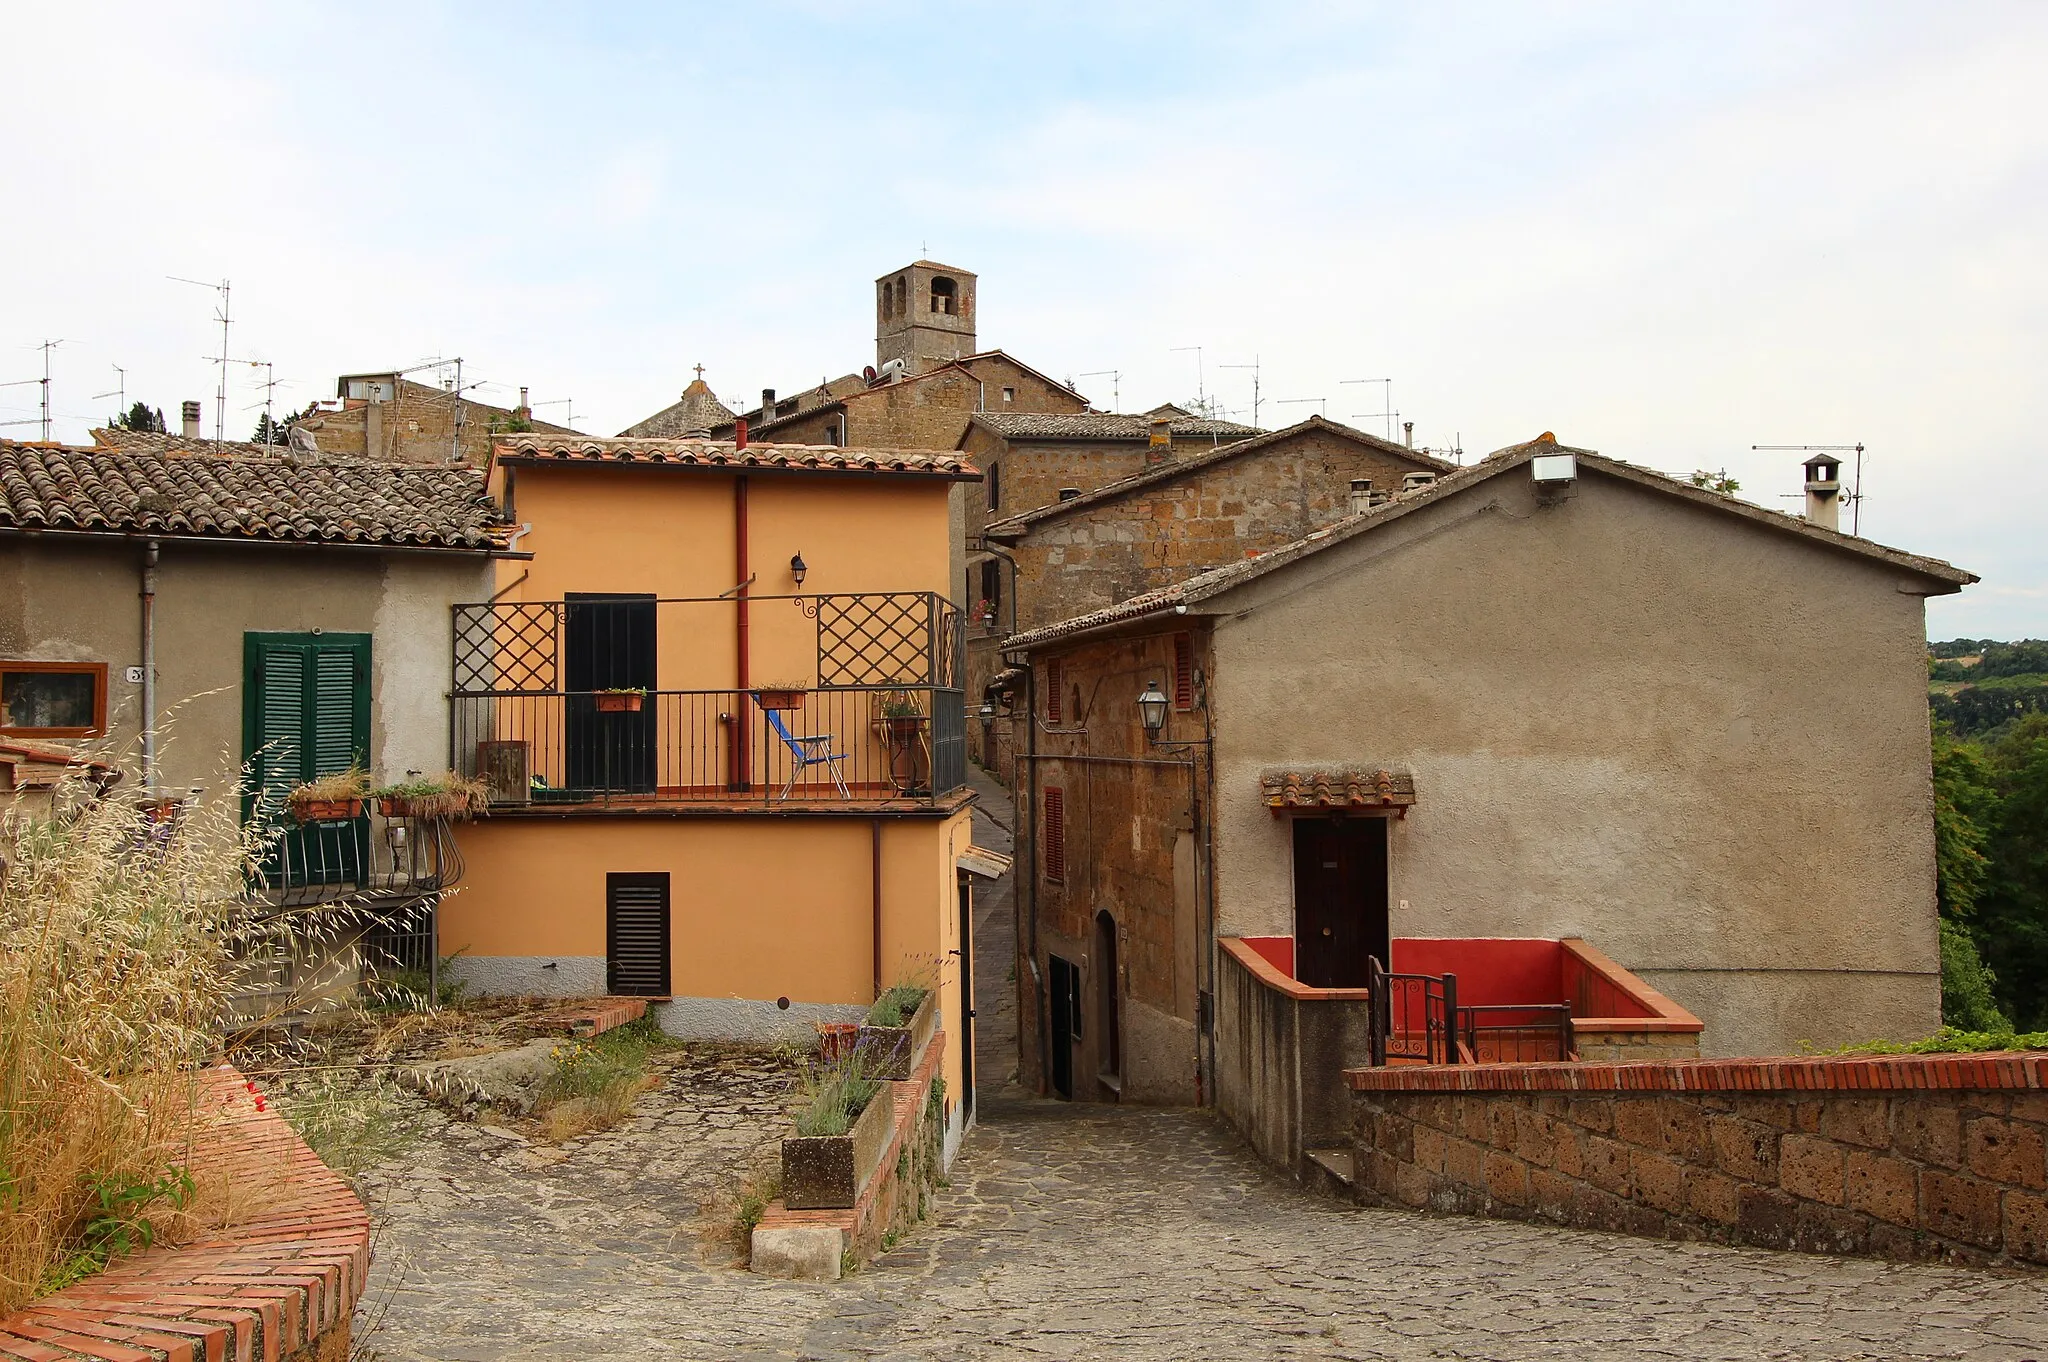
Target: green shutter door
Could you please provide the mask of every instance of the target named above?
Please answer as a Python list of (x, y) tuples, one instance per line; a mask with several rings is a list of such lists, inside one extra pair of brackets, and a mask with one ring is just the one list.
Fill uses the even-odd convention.
[[(355, 634), (253, 633), (245, 634), (245, 761), (249, 770), (244, 817), (254, 817), (259, 796), (270, 818), (288, 822), (282, 803), (292, 788), (305, 781), (368, 763), (370, 635)], [(367, 817), (348, 823), (285, 828), (266, 860), (265, 877), (292, 887), (310, 883), (360, 883), (367, 847)]]

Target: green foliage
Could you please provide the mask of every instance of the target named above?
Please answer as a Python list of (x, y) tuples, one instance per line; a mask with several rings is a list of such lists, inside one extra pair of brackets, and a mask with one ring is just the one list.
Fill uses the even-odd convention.
[(112, 428), (144, 433), (167, 433), (167, 427), (160, 408), (153, 410), (138, 399), (126, 412), (112, 418), (108, 424)]
[(1741, 484), (1724, 469), (1716, 471), (1708, 470), (1695, 470), (1690, 479), (1692, 485), (1724, 494), (1732, 494), (1740, 489)]
[(410, 1108), (379, 1082), (363, 1082), (358, 1075), (347, 1071), (317, 1070), (278, 1079), (276, 1085), (279, 1113), (327, 1166), (346, 1177), (354, 1177), (372, 1167), (398, 1158), (410, 1149), (421, 1133)]
[(2011, 1022), (2000, 1010), (1994, 996), (1995, 976), (1984, 964), (1970, 934), (1962, 924), (1944, 919), (1938, 924), (1940, 954), (1943, 1022), (1947, 1026), (1970, 1032), (2011, 1032)]
[(797, 1135), (807, 1137), (845, 1135), (881, 1088), (881, 1081), (867, 1076), (864, 1056), (857, 1050), (836, 1063), (828, 1065), (820, 1061), (809, 1061), (799, 1065), (797, 1082), (802, 1098), (795, 1120)]
[(588, 1041), (566, 1042), (554, 1050), (554, 1069), (542, 1083), (537, 1102), (542, 1106), (574, 1099), (610, 1096), (625, 1088), (637, 1089), (646, 1072), (647, 1060), (656, 1051), (680, 1047), (682, 1043), (667, 1035), (651, 1017), (644, 1017), (602, 1033)]
[(907, 1025), (930, 992), (927, 987), (909, 983), (899, 983), (888, 989), (872, 1004), (865, 1017), (866, 1025), (884, 1027), (899, 1027)]
[(1992, 1031), (1967, 1031), (1945, 1026), (1931, 1036), (1908, 1042), (1877, 1040), (1814, 1053), (1844, 1055), (1979, 1053), (2006, 1051), (2027, 1051), (2048, 1050), (2048, 1031), (2016, 1032), (2009, 1028)]
[(173, 1167), (156, 1178), (139, 1180), (104, 1174), (93, 1174), (87, 1181), (92, 1200), (74, 1250), (53, 1263), (38, 1284), (36, 1294), (62, 1289), (106, 1268), (115, 1259), (151, 1248), (159, 1230), (149, 1213), (160, 1202), (179, 1212), (191, 1204), (197, 1188), (187, 1168)]
[(1976, 975), (1955, 945), (1944, 951), (1945, 1004), (1951, 999), (1959, 1010), (1982, 1016), (1972, 990), (1985, 981), (2000, 1013), (2018, 1027), (2048, 1028), (2048, 713), (2020, 717), (1995, 742), (1966, 741), (1938, 728), (1933, 743), (1938, 892), (1944, 919), (1966, 929), (1989, 979)]
[(1937, 724), (1933, 736), (1933, 773), (1938, 901), (1944, 918), (1961, 920), (1972, 912), (1990, 864), (1984, 854), (1988, 823), (1995, 817), (1997, 798), (1988, 761), (1975, 745), (1957, 741), (1944, 725)]

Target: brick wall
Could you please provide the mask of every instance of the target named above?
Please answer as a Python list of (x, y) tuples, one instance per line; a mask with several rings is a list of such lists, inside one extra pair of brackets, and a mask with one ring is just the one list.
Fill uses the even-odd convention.
[(2048, 1055), (1996, 1055), (1514, 1066), (1352, 1071), (1355, 1187), (1362, 1200), (1673, 1238), (1891, 1258), (2048, 1265)]

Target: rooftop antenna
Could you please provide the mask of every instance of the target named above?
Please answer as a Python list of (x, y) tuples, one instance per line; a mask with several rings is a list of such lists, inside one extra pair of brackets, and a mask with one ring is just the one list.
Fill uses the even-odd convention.
[(117, 421), (126, 416), (127, 408), (125, 397), (125, 370), (120, 365), (110, 365), (117, 371), (117, 389), (94, 395), (92, 400), (99, 401), (109, 396), (117, 396)]
[(229, 338), (231, 283), (225, 278), (216, 284), (177, 276), (166, 276), (171, 280), (216, 290), (221, 297), (216, 317), (222, 327), (221, 348), (217, 361), (219, 374), (217, 394), (216, 443), (224, 441), (224, 432)]
[(1379, 413), (1353, 413), (1351, 419), (1363, 419), (1386, 418), (1385, 437), (1391, 444), (1392, 438), (1393, 421), (1400, 414), (1393, 409), (1391, 401), (1391, 378), (1374, 379), (1362, 378), (1363, 379), (1340, 380), (1340, 384), (1371, 384), (1375, 383), (1384, 385), (1383, 394), (1383, 411)]
[[(547, 402), (530, 404), (530, 409), (535, 409), (557, 405), (563, 405), (566, 409), (564, 421), (565, 426), (573, 431), (573, 398), (551, 400)], [(703, 366), (697, 365), (698, 376), (701, 378)]]
[[(0, 382), (0, 388), (43, 384), (47, 380), (37, 379), (21, 380)], [(6, 421), (0, 421), (0, 426), (13, 426), (34, 424), (38, 423), (39, 418), (26, 418)], [(47, 418), (43, 417), (42, 421), (47, 427)]]
[(45, 340), (39, 347), (43, 353), (43, 376), (40, 381), (41, 391), (41, 412), (40, 421), (42, 442), (48, 443), (51, 439), (50, 388), (50, 355), (52, 350), (65, 342), (62, 338), (55, 340)]
[(1252, 364), (1227, 364), (1218, 366), (1224, 369), (1251, 369), (1253, 376), (1252, 419), (1251, 425), (1256, 429), (1259, 424), (1259, 413), (1262, 400), (1260, 394), (1260, 357), (1256, 355)]
[(1319, 414), (1326, 416), (1327, 397), (1312, 397), (1299, 399), (1282, 399), (1276, 400), (1276, 405), (1285, 405), (1315, 403), (1319, 405)]
[(1751, 445), (1752, 451), (1781, 452), (1816, 452), (1855, 453), (1855, 472), (1852, 487), (1846, 498), (1852, 509), (1852, 536), (1860, 537), (1860, 504), (1863, 497), (1860, 488), (1865, 446), (1860, 442), (1847, 445)]
[(1205, 372), (1201, 345), (1170, 348), (1170, 352), (1177, 353), (1191, 351), (1197, 354), (1198, 374), (1198, 405), (1204, 418), (1210, 415), (1206, 398), (1205, 379)]
[(1112, 378), (1112, 388), (1113, 394), (1111, 411), (1120, 410), (1120, 371), (1113, 369), (1102, 371), (1094, 371), (1081, 374), (1081, 378), (1101, 376), (1108, 376)]
[(266, 448), (274, 447), (276, 440), (276, 426), (273, 415), (274, 388), (279, 384), (274, 375), (274, 363), (269, 361), (249, 360), (235, 361), (245, 363), (252, 367), (262, 367), (266, 370), (265, 389), (265, 397), (263, 402), (265, 439)]

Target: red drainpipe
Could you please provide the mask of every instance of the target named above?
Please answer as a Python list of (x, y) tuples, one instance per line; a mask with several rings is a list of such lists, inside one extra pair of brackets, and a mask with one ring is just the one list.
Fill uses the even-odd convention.
[[(737, 711), (740, 718), (733, 735), (734, 788), (741, 790), (751, 789), (751, 717), (747, 710), (750, 652), (749, 625), (749, 553), (748, 478), (741, 473), (735, 477), (734, 495), (737, 594), (736, 599), (736, 667)], [(735, 426), (735, 452), (746, 449), (748, 441), (748, 423), (741, 417)]]

